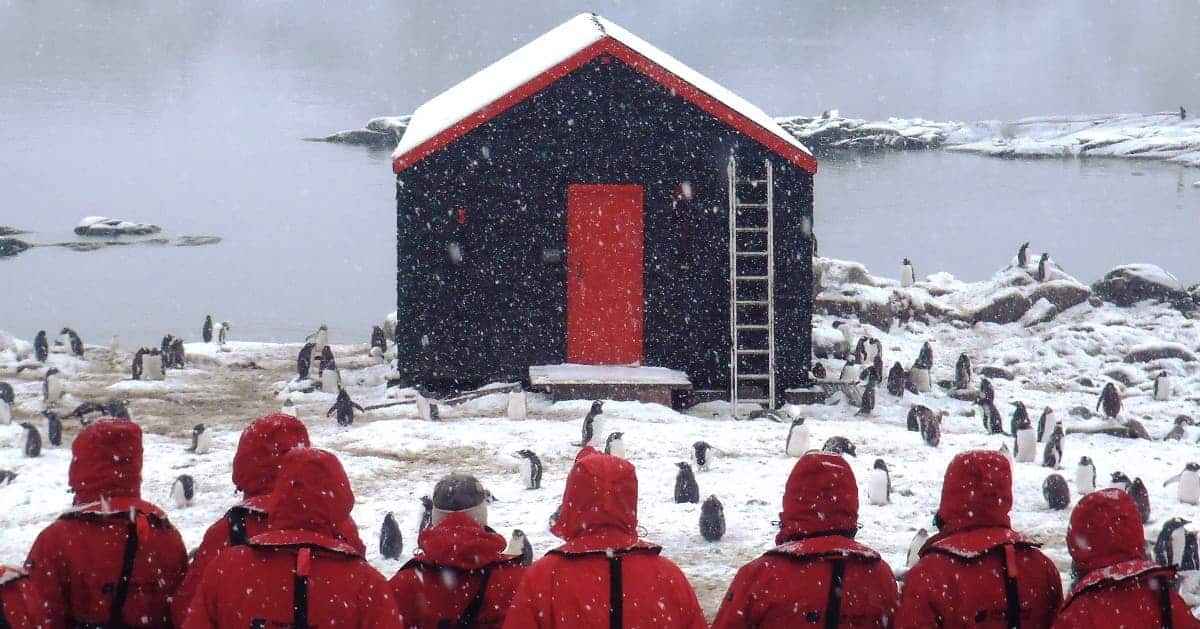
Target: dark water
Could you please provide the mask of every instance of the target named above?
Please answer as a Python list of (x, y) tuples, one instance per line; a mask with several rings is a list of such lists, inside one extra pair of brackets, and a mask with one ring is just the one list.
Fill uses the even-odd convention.
[[(94, 4), (0, 1), (0, 223), (33, 230), (26, 240), (42, 243), (76, 239), (69, 231), (82, 216), (96, 214), (161, 224), (167, 237), (211, 234), (225, 238), (218, 246), (187, 248), (137, 246), (84, 252), (42, 247), (0, 262), (0, 328), (24, 337), (69, 323), (94, 343), (119, 333), (126, 348), (170, 332), (195, 338), (205, 313), (233, 323), (233, 339), (294, 340), (326, 321), (336, 341), (360, 341), (395, 304), (393, 182), (387, 156), (355, 148), (300, 142), (299, 138), (360, 125), (374, 115), (410, 112), (420, 102), (541, 31), (589, 7), (561, 3), (515, 3), (499, 16), (485, 3), (446, 9), (439, 3), (360, 3), (352, 7), (223, 2)], [(817, 182), (817, 227), (823, 254), (865, 261), (877, 274), (895, 275), (900, 257), (912, 257), (921, 274), (945, 269), (964, 279), (981, 279), (1006, 262), (1023, 239), (1051, 252), (1067, 270), (1088, 281), (1118, 262), (1157, 262), (1189, 282), (1200, 280), (1198, 215), (1200, 170), (1122, 162), (1006, 161), (934, 152), (824, 159)], [(893, 62), (924, 66), (953, 42), (908, 55), (926, 37), (885, 31), (896, 24), (827, 29), (790, 3), (765, 4), (735, 21), (721, 12), (742, 12), (741, 2), (673, 21), (675, 12), (622, 3), (601, 3), (600, 10), (772, 111), (782, 113), (867, 103), (881, 112), (967, 118), (1036, 113), (1016, 88), (1013, 102), (1000, 102), (992, 91), (976, 99), (958, 77), (970, 69), (949, 63), (955, 73), (914, 74), (903, 101), (871, 77), (863, 58), (844, 55), (867, 41), (890, 47)], [(1152, 93), (1128, 88), (1104, 102), (1086, 91), (1077, 106), (1058, 93), (1054, 111), (1111, 111), (1175, 106), (1128, 102), (1127, 95)], [(1023, 40), (1003, 38), (1015, 14), (999, 22), (978, 22), (995, 56)], [(717, 56), (702, 36), (718, 27), (752, 57)], [(778, 79), (783, 71), (820, 83), (820, 89)], [(914, 112), (913, 93), (928, 93), (932, 109)], [(764, 69), (763, 47), (781, 53)], [(957, 30), (962, 19), (932, 16)], [(1159, 50), (1169, 69), (1171, 50)]]

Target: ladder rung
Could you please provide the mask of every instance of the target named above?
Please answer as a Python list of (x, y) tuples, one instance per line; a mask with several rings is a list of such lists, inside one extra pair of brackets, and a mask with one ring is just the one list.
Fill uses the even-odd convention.
[(736, 378), (743, 380), (766, 380), (770, 379), (770, 376), (766, 374), (738, 374)]
[(764, 209), (767, 207), (767, 203), (748, 203), (738, 202), (735, 204), (737, 208)]
[(770, 350), (762, 349), (737, 349), (735, 353), (741, 354), (762, 355), (769, 354)]
[(735, 228), (735, 232), (752, 232), (759, 233), (769, 231), (764, 227), (739, 227)]
[(767, 330), (769, 326), (758, 324), (738, 324), (734, 327), (739, 330)]
[(762, 398), (745, 398), (739, 397), (737, 401), (740, 403), (748, 403), (769, 404), (772, 402), (768, 399)]
[(735, 254), (739, 256), (767, 256), (769, 252), (763, 251), (759, 252), (751, 251), (740, 251)]
[(769, 279), (768, 276), (736, 276), (737, 281), (766, 281)]
[(758, 185), (768, 183), (766, 179), (744, 179), (739, 181), (743, 183), (747, 183), (753, 185)]
[(737, 300), (734, 305), (769, 305), (769, 302), (762, 300)]

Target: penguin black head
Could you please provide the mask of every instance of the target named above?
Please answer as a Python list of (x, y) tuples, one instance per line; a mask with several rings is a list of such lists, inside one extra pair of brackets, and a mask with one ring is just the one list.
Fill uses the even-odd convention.
[(72, 331), (69, 327), (66, 327), (62, 328), (59, 334), (62, 335), (68, 335), (73, 332)]
[(105, 413), (109, 416), (124, 419), (131, 419), (126, 401), (117, 399), (111, 399), (104, 404)]
[(905, 265), (910, 265), (911, 263), (909, 259), (907, 258), (903, 258), (902, 264)]
[(523, 449), (516, 452), (515, 455), (521, 458), (532, 459), (536, 458), (536, 454), (528, 449)]
[(1179, 528), (1191, 523), (1191, 521), (1180, 517), (1172, 517), (1163, 523), (1162, 531), (1165, 532), (1173, 531)]
[(1184, 470), (1192, 472), (1200, 472), (1200, 463), (1194, 462), (1190, 462), (1186, 464)]
[(1119, 483), (1129, 485), (1132, 483), (1131, 479), (1121, 471), (1115, 471), (1110, 474), (1111, 482), (1114, 484)]
[(1191, 426), (1195, 425), (1195, 422), (1192, 417), (1185, 415), (1180, 415), (1175, 418), (1174, 422), (1176, 426), (1186, 425)]
[(45, 375), (48, 376), (55, 375), (61, 372), (56, 368), (52, 367), (46, 370)]
[(799, 426), (804, 424), (805, 418), (801, 416), (796, 418), (791, 422), (791, 426), (794, 427)]
[(888, 468), (886, 464), (883, 459), (876, 459), (873, 464), (873, 468), (887, 472)]
[(1093, 464), (1089, 456), (1081, 456), (1079, 463), (1080, 466), (1092, 466)]
[(206, 428), (205, 429), (205, 424), (201, 423), (202, 424), (196, 424), (193, 429), (193, 434), (198, 435), (204, 432)]
[(592, 402), (591, 409), (591, 414), (601, 414), (603, 411), (603, 401), (597, 400)]
[(677, 462), (676, 464), (680, 471), (690, 473), (691, 471), (691, 467), (689, 463), (685, 462)]

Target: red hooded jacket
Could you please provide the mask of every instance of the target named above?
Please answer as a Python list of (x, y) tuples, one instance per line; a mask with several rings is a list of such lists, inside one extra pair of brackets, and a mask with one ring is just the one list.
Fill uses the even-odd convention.
[(42, 598), (24, 572), (0, 565), (0, 626), (19, 628), (47, 627), (51, 624), (46, 601)]
[(247, 545), (227, 548), (210, 563), (191, 602), (184, 627), (188, 629), (261, 626), (266, 627), (304, 625), (316, 627), (402, 628), (402, 624), (385, 579), (363, 559), (360, 548), (345, 538), (340, 529), (349, 516), (355, 500), (344, 469), (333, 454), (317, 449), (294, 448), (284, 455), (269, 507), (268, 531), (251, 538)]
[(1009, 515), (1012, 505), (1012, 471), (1009, 459), (1000, 452), (980, 450), (957, 454), (947, 468), (937, 517), (941, 532), (928, 540), (920, 552), (921, 558), (906, 576), (900, 608), (894, 624), (898, 629), (937, 627), (983, 627), (1004, 628), (1011, 613), (1019, 613), (1021, 629), (1048, 628), (1062, 599), (1061, 581), (1055, 565), (1038, 550), (1037, 544), (1011, 529)]
[[(142, 459), (142, 432), (138, 425), (128, 420), (105, 418), (86, 427), (73, 442), (69, 478), (75, 506), (39, 534), (25, 563), (34, 585), (47, 602), (52, 627), (64, 627), (67, 623), (86, 624), (122, 622), (129, 627), (171, 627), (169, 603), (184, 575), (187, 561), (183, 539), (159, 508), (140, 499)], [(114, 601), (124, 591), (124, 602)]]
[[(840, 455), (814, 452), (802, 456), (795, 465), (787, 482), (780, 516), (782, 528), (776, 539), (779, 546), (739, 569), (713, 624), (714, 628), (731, 629), (743, 627), (783, 628), (810, 625), (826, 627), (830, 613), (837, 615), (837, 627), (870, 628), (889, 626), (899, 598), (895, 577), (890, 568), (874, 550), (853, 541), (858, 519), (858, 488), (851, 468)], [(840, 581), (839, 596), (831, 597), (831, 585), (835, 579)]]
[(1067, 535), (1068, 547), (1075, 564), (1075, 571), (1082, 576), (1071, 590), (1054, 624), (1054, 628), (1121, 628), (1164, 627), (1163, 616), (1170, 613), (1173, 629), (1199, 629), (1200, 623), (1173, 589), (1174, 571), (1144, 559), (1144, 529), (1134, 501), (1126, 492), (1118, 489), (1105, 489), (1087, 494), (1073, 510)]
[(504, 623), (505, 629), (521, 629), (535, 627), (608, 628), (615, 617), (626, 627), (653, 627), (657, 629), (702, 628), (707, 626), (694, 592), (677, 565), (658, 555), (661, 548), (637, 539), (637, 480), (632, 463), (587, 447), (581, 450), (567, 479), (558, 520), (550, 531), (566, 542), (532, 565), (523, 579)]
[[(485, 528), (465, 513), (452, 513), (437, 525), (419, 533), (420, 552), (394, 575), (390, 582), (395, 599), (406, 626), (424, 629), (437, 629), (445, 620), (455, 627), (476, 598), (482, 593), (471, 627), (498, 627), (502, 625), (509, 606), (526, 569), (520, 564), (521, 558), (501, 555), (507, 544), (505, 538)], [(485, 589), (481, 592), (484, 572), (488, 575)]]

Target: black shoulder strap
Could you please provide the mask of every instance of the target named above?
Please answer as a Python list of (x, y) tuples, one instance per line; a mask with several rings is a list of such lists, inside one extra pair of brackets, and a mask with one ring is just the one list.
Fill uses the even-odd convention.
[(293, 627), (296, 629), (308, 629), (308, 577), (297, 574), (294, 577), (293, 611)]
[(1015, 550), (1012, 545), (1006, 544), (998, 547), (1001, 551), (1001, 560), (1004, 570), (1004, 574), (1006, 598), (1006, 622), (1008, 629), (1020, 629), (1020, 607), (1018, 583), (1009, 570), (1009, 560), (1011, 556), (1015, 560)]
[(841, 559), (837, 559), (832, 562), (832, 573), (826, 612), (826, 621), (825, 625), (826, 629), (836, 629), (840, 621), (840, 608), (842, 595), (845, 564), (845, 560)]
[(127, 598), (134, 564), (138, 548), (137, 521), (138, 515), (136, 511), (132, 511), (127, 534), (127, 539), (124, 550), (121, 572), (117, 582), (109, 613), (109, 625), (115, 627), (122, 626), (123, 609)]
[(1161, 627), (1164, 629), (1173, 629), (1173, 613), (1171, 595), (1171, 583), (1164, 577), (1157, 578), (1159, 593), (1159, 603), (1162, 617)]
[(479, 586), (475, 594), (466, 607), (458, 619), (457, 626), (460, 629), (467, 629), (473, 626), (476, 619), (482, 607), (488, 586), (490, 575), (494, 565), (489, 565), (483, 568)]
[(233, 508), (226, 513), (226, 517), (229, 527), (229, 534), (230, 546), (241, 546), (247, 544), (246, 525), (246, 510), (238, 508)]
[(622, 571), (621, 554), (614, 554), (608, 558), (610, 583), (610, 629), (623, 629), (623, 594)]
[(0, 597), (0, 629), (12, 629), (11, 624), (8, 622), (4, 608), (3, 601), (2, 597)]

